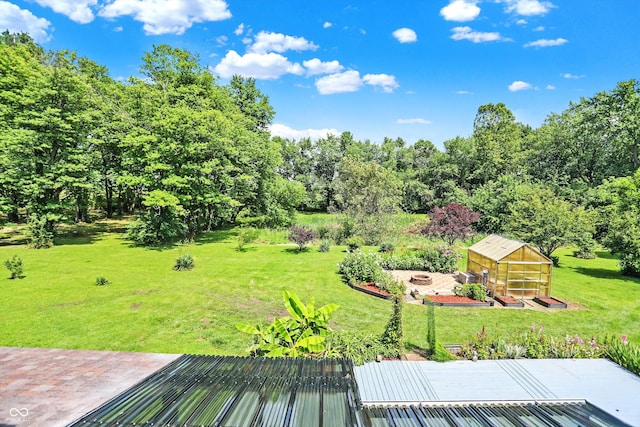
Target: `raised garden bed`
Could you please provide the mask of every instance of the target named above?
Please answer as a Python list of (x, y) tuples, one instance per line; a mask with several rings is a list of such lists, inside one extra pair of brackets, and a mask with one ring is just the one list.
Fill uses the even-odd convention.
[(502, 306), (509, 307), (524, 307), (524, 303), (522, 301), (510, 296), (496, 296), (495, 295), (494, 300), (501, 304)]
[(534, 297), (533, 301), (548, 308), (567, 308), (567, 304), (553, 297)]
[(412, 276), (411, 277), (410, 282), (417, 285), (431, 285), (432, 283), (432, 279), (430, 276), (422, 274), (417, 274)]
[(380, 289), (372, 283), (362, 283), (364, 284), (359, 284), (349, 285), (354, 289), (366, 293), (366, 294), (385, 299), (390, 299), (391, 295), (388, 291), (382, 290)]
[(431, 300), (435, 305), (440, 306), (447, 306), (470, 307), (488, 307), (493, 306), (494, 302), (492, 301), (482, 301), (474, 300), (470, 298), (462, 296), (448, 295), (436, 295), (432, 296), (428, 296), (423, 300), (423, 304), (428, 304), (427, 298)]

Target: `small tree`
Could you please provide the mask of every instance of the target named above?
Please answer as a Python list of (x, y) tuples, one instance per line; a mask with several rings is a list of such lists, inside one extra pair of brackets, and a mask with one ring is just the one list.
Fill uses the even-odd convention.
[(23, 276), (23, 263), (20, 257), (15, 255), (10, 259), (5, 260), (4, 264), (11, 273), (11, 279), (21, 279)]
[(435, 237), (443, 240), (452, 246), (458, 238), (463, 240), (472, 235), (473, 231), (471, 224), (480, 219), (480, 214), (471, 210), (465, 206), (455, 203), (451, 203), (441, 208), (436, 206), (430, 213), (430, 221), (422, 231), (423, 234), (429, 237)]
[(383, 334), (381, 340), (384, 346), (396, 355), (400, 355), (403, 347), (403, 322), (402, 317), (403, 299), (404, 295), (399, 292), (395, 292), (392, 297), (393, 307), (393, 312), (386, 326)]
[(298, 245), (298, 252), (302, 252), (307, 244), (312, 241), (315, 237), (314, 231), (303, 226), (297, 226), (297, 225), (290, 228), (289, 233), (288, 240)]
[(436, 349), (436, 335), (435, 314), (434, 303), (430, 300), (427, 302), (425, 302), (427, 306), (427, 344), (426, 355), (431, 357), (435, 355)]

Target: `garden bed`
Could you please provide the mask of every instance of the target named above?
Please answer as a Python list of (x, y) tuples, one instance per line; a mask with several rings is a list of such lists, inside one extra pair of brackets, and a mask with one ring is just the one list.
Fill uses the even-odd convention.
[(548, 308), (567, 308), (567, 304), (553, 297), (534, 297), (533, 301)]
[(366, 294), (374, 296), (385, 299), (390, 299), (391, 295), (389, 292), (378, 288), (378, 287), (371, 283), (364, 283), (360, 284), (349, 285), (354, 289), (366, 293)]
[(423, 304), (428, 304), (427, 298), (431, 300), (435, 305), (440, 306), (448, 306), (471, 307), (489, 307), (493, 306), (493, 301), (480, 301), (469, 298), (468, 297), (451, 295), (436, 295), (432, 296), (428, 296), (423, 300)]
[(510, 296), (496, 296), (495, 295), (494, 300), (501, 304), (502, 306), (509, 307), (524, 307), (524, 303), (522, 301)]

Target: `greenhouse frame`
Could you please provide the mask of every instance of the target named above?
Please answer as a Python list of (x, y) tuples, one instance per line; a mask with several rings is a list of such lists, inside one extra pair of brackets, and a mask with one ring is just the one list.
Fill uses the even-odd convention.
[(492, 234), (468, 248), (467, 272), (473, 274), (478, 282), (484, 284), (492, 297), (499, 296), (509, 296), (522, 299), (540, 297), (549, 297), (551, 290), (552, 261), (537, 250), (526, 243)]

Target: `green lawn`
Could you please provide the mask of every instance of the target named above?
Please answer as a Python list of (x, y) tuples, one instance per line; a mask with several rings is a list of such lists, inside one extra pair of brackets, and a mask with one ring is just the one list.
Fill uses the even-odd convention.
[[(34, 250), (14, 245), (0, 246), (0, 263), (16, 254), (24, 260), (26, 278), (10, 281), (8, 269), (0, 267), (0, 345), (12, 346), (234, 355), (242, 355), (249, 337), (235, 330), (236, 322), (253, 323), (286, 314), (282, 303), (282, 290), (294, 290), (305, 302), (313, 296), (318, 304), (337, 303), (341, 305), (332, 322), (333, 329), (358, 329), (381, 333), (391, 313), (391, 303), (356, 292), (343, 284), (337, 273), (336, 264), (342, 260), (344, 247), (332, 247), (329, 253), (321, 253), (315, 248), (297, 255), (292, 246), (280, 244), (249, 244), (245, 252), (236, 251), (235, 230), (213, 231), (196, 243), (157, 250), (133, 247), (118, 233), (110, 232), (110, 227), (98, 226), (82, 231), (83, 235), (61, 239), (55, 247), (45, 250)], [(444, 344), (461, 343), (485, 325), (488, 330), (513, 331), (528, 328), (533, 323), (543, 326), (547, 332), (560, 335), (627, 334), (632, 341), (640, 342), (640, 281), (623, 277), (617, 271), (617, 261), (603, 251), (595, 261), (571, 258), (569, 250), (559, 251), (562, 265), (553, 272), (553, 296), (579, 304), (585, 309), (542, 312), (527, 310), (484, 308), (480, 309), (436, 308), (438, 341)], [(423, 306), (406, 305), (404, 314), (407, 347), (424, 347), (426, 315)], [(172, 271), (175, 258), (190, 252), (196, 259), (196, 269), (185, 272)], [(106, 276), (113, 284), (101, 287), (94, 284), (97, 276)]]

